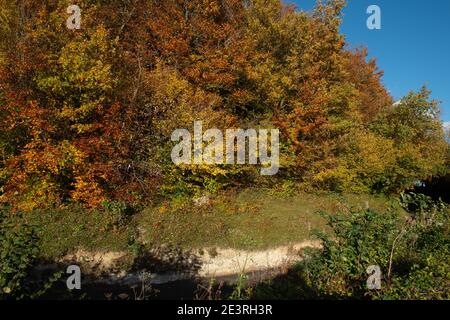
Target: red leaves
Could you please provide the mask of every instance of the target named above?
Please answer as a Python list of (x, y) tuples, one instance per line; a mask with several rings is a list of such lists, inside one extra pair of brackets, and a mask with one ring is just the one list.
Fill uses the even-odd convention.
[[(167, 162), (171, 130), (201, 120), (210, 127), (219, 128), (232, 125), (275, 125), (281, 130), (285, 157), (296, 177), (310, 176), (334, 165), (339, 155), (339, 136), (349, 134), (350, 129), (369, 122), (393, 101), (379, 80), (382, 75), (374, 61), (366, 61), (367, 51), (345, 52), (343, 36), (338, 33), (339, 13), (344, 1), (336, 0), (320, 6), (312, 16), (300, 13), (276, 0), (254, 1), (249, 5), (240, 0), (111, 1), (100, 6), (83, 0), (83, 23), (80, 32), (66, 33), (59, 0), (38, 4), (33, 0), (23, 0), (23, 12), (15, 7), (11, 33), (4, 36), (9, 46), (0, 46), (0, 124), (8, 130), (8, 139), (14, 141), (9, 148), (4, 200), (18, 207), (31, 209), (39, 206), (76, 200), (88, 206), (97, 206), (106, 200), (122, 200), (128, 202), (150, 202), (164, 180), (186, 179), (186, 186), (201, 177), (172, 177), (173, 168)], [(233, 175), (224, 169), (224, 181)], [(39, 7), (38, 13), (31, 11)]]

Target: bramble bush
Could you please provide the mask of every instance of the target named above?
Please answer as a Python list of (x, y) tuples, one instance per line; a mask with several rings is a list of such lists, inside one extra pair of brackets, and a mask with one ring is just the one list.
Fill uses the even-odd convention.
[[(450, 253), (449, 214), (448, 209), (442, 201), (434, 202), (430, 197), (410, 193), (401, 197), (401, 204), (410, 211), (408, 217), (392, 209), (387, 212), (380, 213), (370, 210), (359, 212), (350, 212), (337, 215), (324, 214), (332, 233), (317, 233), (323, 244), (323, 249), (312, 251), (300, 265), (301, 271), (309, 286), (311, 286), (318, 297), (341, 298), (404, 299), (448, 299), (450, 295), (450, 264), (448, 258)], [(382, 269), (382, 290), (368, 290), (366, 284), (368, 277), (366, 270), (370, 265), (377, 265)]]
[(0, 300), (9, 299), (31, 299), (39, 297), (46, 292), (59, 277), (59, 274), (54, 274), (42, 287), (36, 287), (30, 282), (31, 272), (36, 265), (39, 252), (39, 241), (35, 226), (22, 223), (18, 223), (17, 217), (12, 217), (4, 210), (0, 210)]

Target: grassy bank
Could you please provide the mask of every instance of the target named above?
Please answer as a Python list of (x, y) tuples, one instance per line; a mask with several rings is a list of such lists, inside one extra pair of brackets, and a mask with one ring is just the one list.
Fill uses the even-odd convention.
[(187, 200), (179, 202), (166, 202), (159, 206), (142, 211), (136, 218), (137, 224), (142, 233), (144, 241), (152, 245), (170, 244), (188, 248), (215, 247), (227, 247), (241, 249), (260, 249), (307, 240), (311, 238), (311, 230), (316, 229), (324, 229), (324, 222), (318, 213), (321, 211), (336, 212), (351, 208), (356, 209), (362, 209), (368, 206), (372, 208), (382, 210), (395, 203), (384, 197), (361, 195), (310, 194), (305, 193), (289, 196), (282, 196), (265, 191), (247, 190), (240, 193), (232, 193), (217, 197), (212, 197), (199, 207), (195, 206), (192, 201)]
[(188, 249), (208, 248), (212, 249), (217, 247), (255, 250), (298, 242), (310, 239), (312, 230), (325, 228), (324, 221), (318, 213), (324, 211), (333, 213), (349, 209), (362, 209), (368, 207), (382, 211), (397, 202), (381, 196), (360, 195), (314, 194), (302, 193), (288, 196), (261, 190), (245, 190), (245, 191), (205, 197), (196, 202), (190, 198), (164, 201), (158, 205), (138, 212), (129, 212), (117, 206), (108, 206), (102, 210), (86, 210), (79, 207), (73, 207), (56, 210), (39, 210), (16, 217), (38, 227), (43, 258), (48, 259), (56, 258), (79, 249), (94, 251), (128, 251), (132, 253), (144, 245), (148, 247), (164, 245), (173, 245)]

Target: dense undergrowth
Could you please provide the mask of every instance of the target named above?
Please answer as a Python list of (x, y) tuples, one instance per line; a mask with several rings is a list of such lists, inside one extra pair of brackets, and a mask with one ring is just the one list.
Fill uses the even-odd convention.
[[(241, 276), (230, 296), (216, 295), (210, 292), (206, 296), (220, 298), (245, 299), (449, 299), (450, 267), (448, 257), (450, 253), (449, 210), (446, 204), (423, 195), (410, 193), (402, 196), (399, 201), (402, 207), (386, 203), (381, 207), (363, 210), (361, 202), (358, 206), (343, 205), (335, 207), (336, 212), (322, 214), (320, 231), (313, 232), (323, 244), (323, 248), (306, 250), (299, 258), (300, 262), (286, 273), (282, 274), (271, 280), (248, 286), (245, 275)], [(37, 281), (32, 281), (32, 271), (49, 252), (47, 247), (52, 243), (55, 256), (66, 253), (78, 247), (80, 243), (73, 244), (82, 234), (75, 234), (73, 240), (67, 239), (63, 241), (57, 237), (50, 239), (41, 238), (46, 232), (35, 222), (28, 222), (20, 215), (9, 215), (6, 210), (2, 212), (0, 224), (0, 241), (2, 249), (0, 257), (0, 282), (2, 289), (0, 298), (39, 298), (58, 279), (59, 273)], [(102, 241), (109, 242), (122, 233), (127, 235), (116, 249), (127, 250), (136, 262), (145, 251), (145, 246), (136, 241), (126, 228), (120, 231), (124, 221), (113, 219), (109, 229), (101, 233)], [(381, 290), (368, 290), (367, 285), (368, 274), (367, 268), (374, 265), (379, 266), (382, 274)], [(95, 240), (95, 232), (85, 230), (84, 237), (93, 236), (90, 248), (95, 249), (103, 248)], [(114, 243), (109, 243), (109, 247), (104, 248), (114, 249)], [(72, 228), (66, 235), (76, 232)], [(250, 247), (254, 249), (254, 242), (250, 242)], [(45, 241), (47, 250), (42, 250)], [(221, 240), (226, 241), (226, 234)], [(247, 237), (242, 244), (247, 244)]]

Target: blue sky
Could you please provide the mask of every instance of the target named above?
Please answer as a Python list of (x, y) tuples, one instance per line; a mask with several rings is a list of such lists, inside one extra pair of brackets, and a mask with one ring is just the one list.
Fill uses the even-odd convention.
[[(446, 122), (450, 122), (450, 0), (348, 0), (348, 4), (344, 11), (344, 20), (341, 29), (351, 47), (357, 47), (361, 45), (368, 47), (370, 56), (376, 58), (380, 67), (385, 73), (383, 82), (396, 100), (401, 98), (411, 90), (419, 90), (424, 83), (433, 91), (433, 98), (441, 101), (442, 119)], [(369, 15), (365, 13), (369, 5), (378, 5), (381, 9), (382, 30), (369, 30), (365, 24)], [(285, 0), (286, 3), (295, 3), (299, 9), (309, 10), (314, 7), (315, 0)]]

